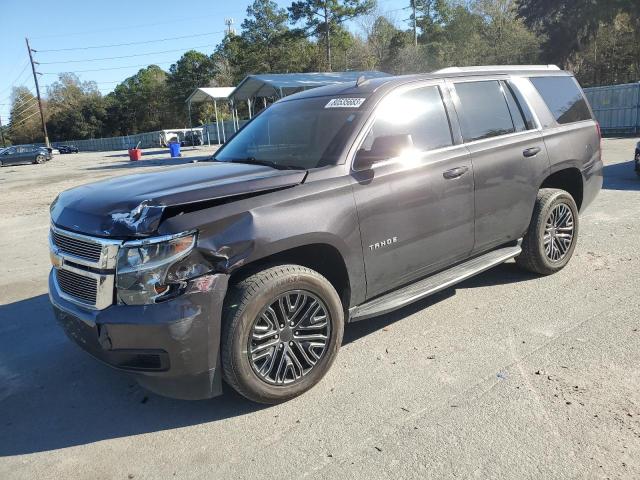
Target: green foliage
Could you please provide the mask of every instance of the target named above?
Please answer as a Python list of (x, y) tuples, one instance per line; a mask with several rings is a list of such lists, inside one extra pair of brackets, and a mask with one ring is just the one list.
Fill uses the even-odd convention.
[(8, 129), (8, 137), (13, 144), (24, 144), (35, 143), (44, 141), (41, 126), (41, 120), (38, 113), (37, 100), (28, 88), (24, 87), (15, 87), (12, 91), (11, 98), (10, 117), (10, 121)]
[(106, 109), (106, 102), (100, 93), (95, 82), (81, 82), (76, 75), (69, 73), (64, 73), (59, 76), (59, 80), (52, 84), (48, 90), (48, 121), (49, 125), (48, 132), (51, 140), (58, 141), (67, 138), (79, 139), (94, 138), (102, 133), (107, 114)]
[(583, 49), (586, 43), (593, 39), (601, 23), (610, 24), (619, 13), (627, 12), (637, 20), (640, 15), (640, 2), (636, 0), (519, 0), (519, 12), (526, 24), (540, 34), (545, 35), (547, 40), (544, 45), (544, 55), (551, 61), (564, 65), (574, 53)]
[(293, 2), (288, 9), (293, 23), (303, 22), (301, 33), (314, 36), (323, 42), (326, 54), (325, 59), (325, 66), (328, 71), (332, 70), (331, 48), (336, 46), (345, 49), (343, 30), (342, 24), (348, 20), (371, 11), (376, 5), (375, 0), (299, 0)]
[(168, 85), (168, 74), (155, 64), (141, 70), (133, 76), (128, 78), (120, 84), (106, 97), (108, 118), (106, 128), (108, 135), (126, 135), (149, 131), (157, 130), (166, 125), (167, 120), (175, 116), (175, 112), (172, 108)]
[(275, 2), (268, 0), (256, 0), (247, 9), (247, 18), (242, 22), (240, 35), (228, 35), (217, 49), (214, 59), (218, 65), (225, 65), (229, 67), (232, 81), (226, 84), (237, 83), (249, 73), (270, 73), (304, 71), (308, 71), (316, 66), (315, 46), (310, 43), (307, 38), (291, 31), (288, 27), (288, 15), (286, 10), (279, 8)]

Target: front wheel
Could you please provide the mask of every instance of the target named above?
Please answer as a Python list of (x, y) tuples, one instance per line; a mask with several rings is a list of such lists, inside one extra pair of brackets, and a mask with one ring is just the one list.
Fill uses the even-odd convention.
[(37, 164), (41, 164), (45, 163), (46, 159), (44, 155), (37, 155), (35, 158), (35, 163)]
[(516, 259), (516, 263), (526, 270), (545, 275), (554, 273), (562, 269), (569, 261), (575, 249), (578, 233), (578, 209), (572, 196), (567, 191), (556, 189), (541, 189), (538, 193), (531, 221), (522, 243), (522, 252)]
[(319, 382), (332, 365), (342, 341), (344, 326), (344, 310), (337, 292), (327, 279), (313, 270), (297, 265), (281, 265), (262, 270), (240, 281), (231, 287), (226, 301), (222, 329), (222, 360), (223, 374), (226, 382), (242, 395), (253, 401), (272, 404), (288, 400), (303, 393)]

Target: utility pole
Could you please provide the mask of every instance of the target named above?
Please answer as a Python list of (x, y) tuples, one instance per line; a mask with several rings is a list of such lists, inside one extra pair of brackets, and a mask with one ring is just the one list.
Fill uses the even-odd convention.
[(417, 23), (416, 4), (416, 0), (411, 0), (411, 5), (413, 12), (413, 29), (414, 43), (414, 47), (417, 47)]
[(0, 135), (2, 142), (2, 147), (5, 147), (5, 143), (4, 130), (3, 128), (1, 116), (0, 117)]
[(46, 127), (46, 124), (43, 110), (38, 80), (37, 73), (35, 69), (35, 63), (32, 55), (33, 51), (30, 47), (28, 38), (25, 38), (26, 43), (31, 64), (36, 90), (37, 97), (43, 132), (45, 145), (46, 147), (50, 147), (50, 145)]
[(329, 17), (329, 13), (327, 4), (327, 0), (323, 1), (324, 7), (325, 31), (326, 50), (326, 54), (328, 70), (330, 72), (332, 71), (331, 58), (330, 35)]

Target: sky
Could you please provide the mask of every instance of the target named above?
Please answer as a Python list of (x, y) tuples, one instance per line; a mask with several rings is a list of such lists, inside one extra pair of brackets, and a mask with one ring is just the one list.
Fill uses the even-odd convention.
[[(210, 55), (224, 36), (226, 18), (232, 18), (237, 32), (246, 14), (246, 8), (253, 0), (211, 0), (195, 3), (159, 0), (105, 0), (99, 1), (83, 0), (0, 0), (3, 21), (0, 30), (0, 116), (4, 124), (8, 123), (11, 90), (13, 86), (26, 86), (35, 93), (33, 75), (29, 64), (25, 38), (29, 38), (35, 61), (40, 62), (36, 67), (42, 74), (39, 78), (42, 95), (46, 95), (46, 86), (56, 81), (59, 72), (74, 72), (83, 80), (96, 81), (101, 92), (108, 93), (121, 81), (151, 63), (167, 70), (186, 50), (193, 49)], [(406, 28), (409, 0), (378, 0), (378, 9), (396, 19), (399, 27)], [(354, 21), (347, 26), (353, 31), (358, 31), (359, 25)], [(289, 6), (292, 1), (276, 0), (281, 7)]]

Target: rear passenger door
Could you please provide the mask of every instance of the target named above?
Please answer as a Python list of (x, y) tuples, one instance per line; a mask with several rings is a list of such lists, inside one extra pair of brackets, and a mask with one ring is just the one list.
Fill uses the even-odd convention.
[(19, 163), (23, 164), (28, 163), (32, 163), (32, 148), (25, 146), (16, 147), (17, 151), (15, 163)]
[[(410, 135), (414, 147), (401, 155), (373, 165), (371, 169), (352, 172), (354, 195), (358, 212), (366, 272), (367, 294), (369, 298), (421, 277), (468, 255), (473, 247), (473, 175), (469, 153), (463, 145), (454, 143), (449, 117), (444, 102), (442, 85), (424, 85), (390, 93), (377, 106), (372, 124), (359, 148), (366, 153), (375, 150), (376, 144), (391, 136)], [(446, 100), (452, 112), (452, 107), (447, 95)]]
[(549, 169), (549, 161), (541, 132), (528, 104), (513, 81), (499, 78), (494, 79), (463, 81), (456, 80), (450, 83), (455, 92), (453, 96), (460, 123), (463, 139), (472, 157), (475, 187), (475, 239), (474, 252), (484, 251), (501, 244), (522, 237), (528, 226), (538, 189)]

